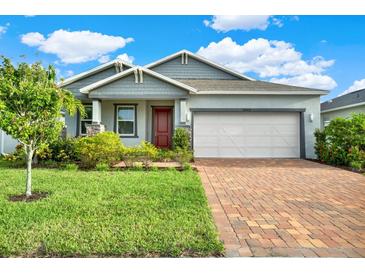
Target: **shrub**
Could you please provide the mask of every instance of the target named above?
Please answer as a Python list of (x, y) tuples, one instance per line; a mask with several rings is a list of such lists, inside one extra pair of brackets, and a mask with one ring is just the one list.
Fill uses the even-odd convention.
[(351, 167), (355, 170), (361, 170), (364, 166), (362, 162), (354, 161), (353, 160), (350, 164)]
[(321, 129), (316, 129), (314, 135), (316, 140), (314, 148), (318, 159), (321, 161), (327, 162), (328, 156), (328, 148), (326, 142), (326, 136), (325, 132), (320, 130)]
[(5, 155), (4, 158), (4, 160), (9, 162), (12, 167), (24, 167), (26, 164), (26, 156), (24, 146), (21, 144), (17, 144), (13, 153)]
[(64, 165), (63, 169), (69, 171), (74, 171), (78, 170), (78, 165), (74, 163), (69, 163), (65, 165)]
[(119, 135), (113, 132), (103, 132), (90, 137), (84, 137), (79, 139), (76, 143), (76, 149), (75, 147), (76, 154), (79, 158), (83, 167), (90, 168), (95, 168), (98, 163), (105, 163), (110, 166), (114, 164), (119, 160), (124, 149), (124, 147), (120, 140)]
[(159, 149), (157, 153), (157, 155), (155, 159), (157, 161), (168, 162), (174, 160), (175, 156), (175, 152), (171, 150), (163, 149)]
[(156, 157), (158, 153), (158, 149), (152, 144), (146, 141), (142, 141), (138, 148), (139, 157), (144, 166), (144, 167), (148, 167), (152, 164), (151, 163)]
[(46, 160), (44, 161), (43, 161), (39, 163), (38, 164), (39, 167), (48, 168), (59, 168), (64, 166), (60, 163), (52, 160)]
[(192, 151), (180, 149), (179, 149), (175, 151), (175, 160), (179, 162), (182, 165), (189, 162), (193, 159), (193, 155)]
[(138, 153), (138, 148), (136, 147), (125, 147), (122, 152), (122, 158), (127, 168), (128, 167), (133, 167), (134, 163), (138, 161), (139, 154)]
[(142, 141), (139, 145), (135, 147), (125, 148), (123, 151), (123, 159), (127, 167), (130, 167), (135, 166), (136, 161), (137, 162), (142, 162), (143, 166), (147, 168), (151, 165), (152, 161), (155, 160), (158, 154), (158, 149), (152, 144), (146, 141)]
[(45, 161), (50, 160), (58, 162), (63, 162), (74, 161), (78, 160), (75, 149), (76, 141), (78, 139), (72, 138), (60, 138), (49, 144), (46, 144), (37, 149), (36, 153), (36, 157), (37, 157), (39, 161)]
[(174, 151), (179, 149), (184, 150), (188, 150), (191, 148), (190, 141), (190, 134), (188, 130), (184, 128), (176, 128), (172, 139)]
[(105, 163), (99, 163), (97, 164), (96, 165), (96, 170), (99, 171), (109, 171), (109, 165)]
[(132, 170), (138, 171), (142, 171), (144, 168), (143, 163), (139, 162), (135, 162), (132, 168), (134, 169)]
[(54, 142), (52, 142), (49, 146), (52, 151), (52, 159), (56, 161), (62, 162), (69, 161), (74, 161), (78, 160), (78, 158), (76, 152), (76, 145), (77, 139), (75, 138), (66, 138), (64, 139), (60, 138)]
[(315, 130), (315, 136), (316, 141), (315, 146), (315, 151), (319, 160), (329, 164), (350, 166), (356, 169), (361, 169), (365, 164), (365, 114), (361, 113), (362, 114), (353, 114), (349, 119), (341, 118), (337, 118), (331, 121), (329, 125), (322, 130)]
[(184, 163), (182, 167), (184, 171), (185, 170), (192, 170), (192, 168), (191, 164), (187, 163)]
[(42, 161), (53, 160), (52, 150), (48, 147), (50, 146), (46, 144), (43, 144), (41, 147), (36, 150), (35, 157)]

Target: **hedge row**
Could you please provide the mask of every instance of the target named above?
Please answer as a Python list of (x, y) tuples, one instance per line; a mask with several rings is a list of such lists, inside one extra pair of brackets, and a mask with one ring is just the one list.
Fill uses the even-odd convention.
[(360, 171), (365, 168), (365, 116), (364, 112), (359, 114), (352, 114), (350, 118), (337, 118), (333, 120), (322, 130), (316, 130), (315, 135), (316, 140), (315, 149), (316, 154), (319, 160), (329, 164), (341, 166), (348, 166)]
[[(36, 151), (36, 161), (52, 166), (52, 163), (77, 163), (83, 168), (104, 168), (109, 167), (123, 160), (128, 167), (132, 167), (137, 163), (141, 163), (145, 167), (149, 167), (152, 161), (169, 161), (174, 160), (178, 161), (182, 164), (189, 162), (193, 157), (190, 148), (190, 134), (184, 129), (177, 129), (173, 137), (173, 142), (174, 150), (167, 150), (159, 149), (149, 142), (143, 141), (138, 145), (133, 147), (127, 147), (123, 145), (118, 134), (111, 132), (103, 132), (90, 137), (59, 139), (52, 143), (43, 146)], [(24, 161), (25, 155), (23, 147), (19, 145), (14, 153), (5, 157), (9, 160), (15, 162), (20, 162)], [(72, 164), (68, 167), (72, 168)]]

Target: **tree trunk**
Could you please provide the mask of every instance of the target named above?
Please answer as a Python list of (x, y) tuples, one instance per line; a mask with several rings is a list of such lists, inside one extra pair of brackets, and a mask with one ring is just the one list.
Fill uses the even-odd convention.
[(31, 179), (32, 165), (32, 160), (34, 151), (30, 145), (26, 146), (26, 154), (27, 168), (26, 185), (26, 197), (30, 197), (32, 195), (31, 188), (31, 183), (32, 177)]

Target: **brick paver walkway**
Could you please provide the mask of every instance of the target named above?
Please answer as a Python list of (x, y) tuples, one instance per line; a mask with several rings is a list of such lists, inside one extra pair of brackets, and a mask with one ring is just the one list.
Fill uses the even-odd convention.
[(216, 160), (197, 159), (196, 164), (208, 198), (221, 239), (224, 243), (226, 250), (226, 256), (280, 256), (311, 257), (365, 257), (365, 176), (340, 169), (304, 160)]

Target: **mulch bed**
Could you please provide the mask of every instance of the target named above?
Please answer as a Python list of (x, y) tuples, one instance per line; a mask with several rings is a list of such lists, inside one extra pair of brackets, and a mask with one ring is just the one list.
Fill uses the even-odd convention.
[(17, 195), (12, 195), (8, 197), (9, 201), (14, 202), (31, 202), (35, 201), (40, 200), (47, 197), (50, 194), (46, 192), (33, 192), (31, 196), (27, 197), (25, 194)]
[(345, 166), (333, 165), (320, 161), (316, 159), (306, 159), (306, 160), (318, 163), (329, 166), (338, 168), (349, 171), (360, 174), (365, 174), (365, 170), (360, 170), (362, 171), (353, 169), (351, 167)]

